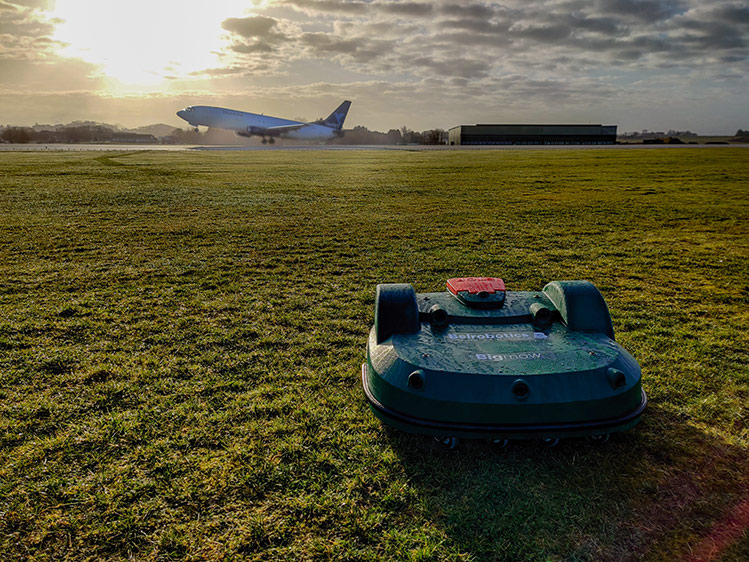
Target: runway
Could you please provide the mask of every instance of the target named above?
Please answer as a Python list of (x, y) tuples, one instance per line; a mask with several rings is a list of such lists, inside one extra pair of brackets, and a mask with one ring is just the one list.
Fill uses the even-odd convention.
[(384, 151), (459, 151), (492, 150), (496, 151), (517, 150), (601, 150), (634, 149), (673, 149), (696, 148), (748, 148), (749, 144), (629, 144), (603, 145), (462, 145), (458, 146), (436, 145), (289, 145), (172, 145), (149, 144), (147, 145), (131, 144), (0, 144), (0, 152), (61, 152), (110, 151), (114, 152), (147, 151), (187, 152), (192, 151), (359, 151), (365, 150)]

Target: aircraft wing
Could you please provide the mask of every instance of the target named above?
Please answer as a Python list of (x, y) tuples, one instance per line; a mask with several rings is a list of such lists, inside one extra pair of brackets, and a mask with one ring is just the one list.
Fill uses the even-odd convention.
[(308, 126), (308, 123), (299, 123), (292, 125), (286, 125), (264, 128), (264, 130), (269, 134), (281, 133), (293, 131)]
[(248, 126), (246, 132), (241, 130), (236, 133), (242, 136), (249, 136), (253, 135), (264, 136), (277, 136), (300, 129), (309, 125), (306, 123), (294, 123), (292, 124), (275, 126), (273, 127)]

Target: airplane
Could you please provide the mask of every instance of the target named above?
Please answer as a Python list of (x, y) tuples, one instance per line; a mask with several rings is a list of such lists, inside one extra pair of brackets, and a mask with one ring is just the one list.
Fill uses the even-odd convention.
[(327, 140), (343, 135), (342, 127), (351, 103), (348, 99), (342, 103), (325, 119), (309, 123), (290, 120), (218, 107), (208, 106), (190, 106), (176, 113), (181, 119), (187, 121), (198, 133), (198, 126), (204, 126), (232, 130), (238, 135), (246, 137), (257, 136), (262, 137), (262, 143), (274, 143), (276, 137), (300, 140)]

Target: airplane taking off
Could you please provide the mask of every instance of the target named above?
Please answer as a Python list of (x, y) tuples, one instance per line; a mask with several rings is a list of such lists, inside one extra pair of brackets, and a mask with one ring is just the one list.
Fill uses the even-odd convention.
[(218, 107), (206, 106), (191, 106), (177, 112), (177, 116), (186, 121), (198, 131), (198, 126), (204, 126), (232, 130), (238, 135), (248, 137), (261, 136), (263, 145), (267, 142), (274, 143), (275, 137), (303, 140), (327, 140), (343, 135), (342, 127), (351, 103), (347, 99), (325, 119), (309, 123), (290, 120)]

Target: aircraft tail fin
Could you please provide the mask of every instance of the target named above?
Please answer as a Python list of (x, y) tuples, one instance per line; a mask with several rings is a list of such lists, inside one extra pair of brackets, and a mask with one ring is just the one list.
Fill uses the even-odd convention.
[(326, 126), (340, 130), (342, 127), (351, 104), (351, 101), (346, 100), (337, 107), (322, 123)]

